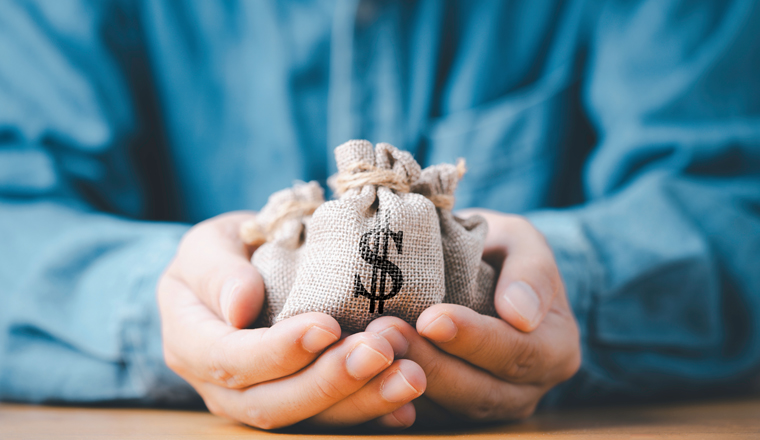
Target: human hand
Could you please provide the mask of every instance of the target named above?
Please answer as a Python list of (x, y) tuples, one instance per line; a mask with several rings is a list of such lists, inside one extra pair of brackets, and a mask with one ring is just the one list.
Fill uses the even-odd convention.
[(479, 214), (487, 218), (489, 230), (484, 251), (484, 259), (500, 270), (495, 292), (495, 305), (499, 318), (481, 315), (466, 307), (450, 304), (441, 304), (430, 307), (420, 315), (414, 328), (398, 318), (384, 317), (373, 321), (365, 330), (385, 336), (400, 356), (416, 361), (426, 372), (428, 384), (424, 397), (414, 401), (420, 418), (439, 423), (452, 419), (451, 414), (468, 421), (506, 421), (526, 418), (532, 414), (542, 396), (555, 385), (570, 378), (578, 370), (581, 359), (578, 328), (566, 297), (564, 287), (551, 250), (540, 232), (522, 217), (483, 210), (469, 210), (464, 215)]
[(424, 372), (414, 361), (394, 359), (393, 347), (383, 338), (373, 333), (358, 333), (339, 340), (342, 330), (332, 317), (319, 313), (308, 313), (285, 320), (269, 328), (246, 329), (258, 316), (262, 308), (265, 290), (262, 278), (250, 262), (252, 251), (238, 237), (239, 226), (254, 213), (229, 213), (203, 222), (190, 229), (183, 238), (176, 255), (158, 282), (157, 296), (161, 315), (165, 362), (168, 366), (196, 389), (212, 413), (264, 429), (273, 429), (301, 422), (314, 427), (333, 427), (354, 425), (370, 421), (378, 427), (399, 428), (410, 426), (415, 421), (415, 411), (410, 401), (423, 393), (427, 384)]

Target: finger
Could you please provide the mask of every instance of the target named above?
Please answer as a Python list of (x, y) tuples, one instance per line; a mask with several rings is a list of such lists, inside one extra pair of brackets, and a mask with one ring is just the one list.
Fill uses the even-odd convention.
[(244, 391), (216, 388), (215, 399), (231, 417), (244, 423), (264, 429), (272, 429), (291, 425), (319, 414), (359, 390), (376, 375), (390, 366), (393, 360), (393, 351), (389, 343), (381, 337), (370, 333), (358, 333), (338, 342), (327, 350), (308, 367), (291, 376), (257, 385)]
[(184, 281), (191, 290), (219, 317), (235, 327), (243, 328), (251, 324), (261, 312), (264, 296), (264, 283), (259, 273), (250, 262), (250, 249), (240, 240), (238, 231), (241, 223), (254, 215), (250, 213), (230, 213), (204, 222), (191, 229), (183, 238), (178, 250), (177, 256), (169, 269), (169, 273)]
[(419, 398), (414, 400), (413, 404), (415, 409), (416, 416), (415, 427), (423, 429), (449, 429), (458, 426), (464, 426), (462, 418), (452, 416), (450, 412), (431, 400), (429, 397), (424, 395)]
[[(424, 392), (426, 384), (425, 374), (421, 367), (412, 361), (408, 360), (396, 360), (393, 364), (353, 394), (324, 411), (309, 419), (308, 424), (319, 427), (334, 427), (358, 425), (391, 414), (412, 400), (420, 396)], [(410, 426), (414, 422), (413, 418), (409, 420), (407, 412), (398, 414), (403, 420), (399, 420), (394, 417), (384, 419), (380, 424), (384, 424), (389, 427), (397, 428)]]
[(492, 211), (478, 210), (477, 213), (485, 217), (489, 225), (489, 230), (484, 249), (484, 259), (501, 269), (495, 290), (495, 306), (499, 316), (515, 327), (525, 332), (533, 331), (541, 322), (552, 305), (554, 298), (564, 290), (561, 278), (555, 262), (553, 254), (543, 235), (528, 222), (524, 217), (500, 214)]
[(409, 402), (390, 413), (384, 415), (368, 423), (368, 426), (383, 430), (398, 430), (410, 427), (416, 420), (416, 406), (411, 402)]
[(338, 340), (341, 328), (332, 317), (319, 313), (307, 313), (284, 320), (270, 328), (239, 330), (225, 324), (216, 318), (187, 287), (175, 280), (166, 277), (160, 288), (166, 290), (159, 295), (162, 315), (166, 363), (184, 378), (191, 376), (226, 387), (240, 388), (290, 375), (310, 364), (322, 350)]
[(366, 330), (382, 334), (392, 328), (399, 332), (409, 344), (404, 357), (417, 363), (424, 369), (427, 379), (426, 396), (448, 411), (469, 420), (479, 421), (496, 420), (515, 420), (527, 417), (533, 412), (540, 397), (544, 392), (544, 388), (531, 385), (510, 384), (495, 377), (487, 372), (475, 367), (460, 359), (441, 351), (418, 334), (416, 330), (404, 321), (394, 317), (384, 317), (373, 321)]
[(502, 379), (515, 383), (554, 384), (565, 380), (575, 372), (573, 367), (574, 357), (578, 351), (578, 337), (575, 325), (571, 322), (567, 325), (552, 317), (547, 317), (540, 328), (531, 333), (523, 333), (500, 319), (482, 315), (466, 307), (452, 304), (440, 304), (431, 307), (423, 312), (418, 319), (416, 328), (419, 334), (432, 342), (439, 348), (450, 354), (481, 368)]

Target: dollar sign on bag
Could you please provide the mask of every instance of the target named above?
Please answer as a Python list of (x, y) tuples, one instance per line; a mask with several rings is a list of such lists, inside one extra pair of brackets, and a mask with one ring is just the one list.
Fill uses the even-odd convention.
[[(355, 290), (354, 297), (361, 295), (370, 300), (369, 313), (372, 314), (375, 310), (375, 301), (378, 302), (378, 314), (382, 314), (384, 301), (393, 297), (401, 290), (403, 283), (403, 276), (401, 270), (388, 259), (388, 255), (390, 240), (392, 238), (398, 253), (402, 254), (403, 231), (393, 232), (387, 224), (379, 225), (374, 229), (362, 235), (359, 245), (362, 258), (372, 266), (371, 288), (369, 292), (365, 289), (359, 274), (355, 274)], [(392, 277), (392, 287), (389, 293), (385, 294), (387, 276)], [(371, 245), (370, 241), (374, 241), (374, 249)]]

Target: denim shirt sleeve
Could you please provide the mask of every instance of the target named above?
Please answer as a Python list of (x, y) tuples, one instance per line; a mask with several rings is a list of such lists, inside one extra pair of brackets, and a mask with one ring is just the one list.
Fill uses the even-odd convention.
[[(136, 402), (185, 401), (194, 395), (190, 388), (167, 368), (163, 361), (159, 320), (155, 298), (155, 281), (172, 256), (186, 225), (137, 222), (142, 205), (141, 192), (127, 153), (138, 129), (126, 79), (113, 53), (112, 43), (101, 37), (113, 24), (104, 19), (112, 13), (104, 1), (90, 6), (74, 2), (49, 2), (45, 10), (20, 2), (0, 2), (0, 209), (0, 400), (85, 402), (116, 400)], [(97, 199), (110, 201), (106, 208), (91, 202)]]
[(634, 5), (613, 1), (601, 12), (592, 35), (583, 101), (599, 134), (599, 143), (585, 170), (584, 183), (589, 203), (573, 209), (537, 212), (528, 217), (545, 234), (554, 252), (582, 333), (583, 364), (577, 376), (548, 395), (544, 404), (687, 397), (692, 394), (743, 388), (760, 372), (760, 281), (757, 268), (760, 245), (760, 59), (760, 42), (754, 24), (760, 20), (760, 8), (755, 2), (666, 2), (655, 1)]

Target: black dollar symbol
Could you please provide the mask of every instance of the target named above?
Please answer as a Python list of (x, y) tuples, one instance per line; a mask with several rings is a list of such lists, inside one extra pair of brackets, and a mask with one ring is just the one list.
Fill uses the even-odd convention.
[[(359, 246), (362, 258), (373, 266), (371, 286), (371, 293), (365, 289), (359, 274), (355, 274), (355, 290), (354, 297), (361, 295), (370, 300), (369, 313), (373, 313), (375, 309), (375, 301), (379, 301), (377, 313), (382, 314), (384, 301), (393, 297), (401, 290), (403, 283), (403, 276), (400, 268), (388, 260), (389, 237), (393, 239), (398, 253), (402, 254), (403, 231), (392, 232), (387, 224), (384, 226), (380, 226), (362, 235)], [(386, 274), (391, 276), (393, 283), (392, 290), (385, 295), (386, 281)], [(370, 241), (374, 238), (374, 250), (370, 245)], [(380, 253), (382, 239), (382, 254)], [(379, 273), (379, 287), (378, 284), (378, 271)]]

